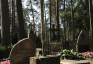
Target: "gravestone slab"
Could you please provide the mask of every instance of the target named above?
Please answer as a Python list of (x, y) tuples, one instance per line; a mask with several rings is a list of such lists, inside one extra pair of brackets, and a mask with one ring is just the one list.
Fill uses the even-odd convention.
[(79, 35), (78, 38), (76, 46), (76, 50), (79, 52), (84, 52), (89, 51), (89, 34), (86, 30), (82, 30)]
[(60, 64), (60, 56), (42, 56), (40, 57), (30, 57), (30, 64)]
[(31, 39), (26, 38), (19, 41), (19, 42), (15, 44), (11, 50), (9, 57), (10, 59), (14, 60), (14, 62), (15, 64), (18, 63), (22, 63), (29, 62), (29, 57), (31, 57), (35, 56), (36, 48), (35, 42), (34, 44), (33, 41), (29, 40)]

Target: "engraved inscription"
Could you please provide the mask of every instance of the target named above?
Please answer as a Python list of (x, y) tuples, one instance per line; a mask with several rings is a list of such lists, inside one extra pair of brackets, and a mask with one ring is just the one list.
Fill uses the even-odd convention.
[[(18, 51), (17, 57), (23, 57), (21, 56), (25, 57), (23, 56), (28, 57), (26, 56), (30, 57), (31, 55), (31, 51), (30, 50), (32, 49), (31, 45), (27, 45), (29, 46), (25, 46), (25, 49), (19, 48)], [(20, 55), (19, 56), (19, 54), (20, 54)]]

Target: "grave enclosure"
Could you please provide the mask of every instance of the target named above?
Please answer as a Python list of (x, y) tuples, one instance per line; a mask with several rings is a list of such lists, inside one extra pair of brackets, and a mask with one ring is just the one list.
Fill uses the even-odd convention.
[[(20, 63), (25, 64), (25, 63), (29, 64), (30, 61), (30, 64), (53, 64), (51, 63), (56, 64), (60, 64), (60, 57), (56, 56), (55, 56), (57, 52), (58, 52), (64, 49), (72, 49), (76, 50), (78, 48), (78, 51), (80, 51), (79, 48), (80, 48), (79, 45), (83, 46), (90, 45), (87, 43), (86, 44), (83, 42), (88, 42), (90, 40), (87, 38), (88, 34), (85, 30), (82, 30), (78, 37), (78, 38), (77, 42), (66, 42), (58, 41), (60, 42), (56, 41), (52, 41), (51, 43), (47, 43), (45, 44), (46, 48), (46, 54), (47, 56), (43, 57), (38, 57), (39, 53), (37, 55), (36, 54), (36, 49), (37, 51), (35, 43), (31, 40), (27, 38), (21, 40), (17, 43), (15, 44), (11, 50), (10, 55), (9, 54), (10, 59), (14, 60), (14, 64), (22, 64)], [(78, 45), (78, 46), (76, 49), (76, 45)], [(40, 51), (43, 49), (39, 49)], [(82, 35), (83, 33), (83, 37)], [(35, 54), (36, 56), (35, 58)], [(51, 55), (49, 56), (47, 55)]]
[[(70, 41), (66, 41), (64, 42), (64, 41), (60, 41), (60, 42), (54, 41), (55, 42), (47, 43), (46, 45), (48, 46), (46, 48), (49, 49), (49, 51), (48, 50), (49, 54), (55, 55), (59, 51), (63, 50), (63, 49), (74, 49), (74, 50), (77, 50), (78, 52), (86, 52), (86, 51), (89, 51), (89, 46), (90, 46), (89, 33), (86, 30), (82, 30), (79, 35), (77, 41), (72, 41), (70, 42)], [(59, 49), (55, 49), (55, 47)], [(55, 45), (57, 45), (55, 46)], [(58, 51), (57, 51), (58, 50)]]
[[(78, 40), (76, 41), (70, 41), (72, 42), (68, 41), (63, 42), (65, 41), (56, 41), (59, 39), (56, 38), (55, 31), (56, 31), (58, 30), (54, 28), (54, 23), (52, 26), (52, 29), (49, 30), (52, 31), (53, 35), (51, 39), (51, 41), (52, 42), (48, 43), (45, 44), (46, 48), (46, 53), (47, 55), (51, 54), (52, 55), (56, 55), (56, 53), (64, 49), (73, 49), (79, 51), (77, 52), (82, 52), (89, 51), (89, 37), (88, 39), (89, 36), (87, 31), (83, 30), (81, 31), (78, 37)], [(34, 36), (35, 36), (33, 32), (34, 31), (30, 31), (29, 35), (29, 39), (31, 39), (34, 43), (35, 41), (35, 37), (31, 37)], [(39, 46), (41, 44), (36, 44), (36, 46)], [(86, 49), (86, 50), (85, 51), (85, 49)]]
[[(35, 55), (36, 53), (36, 46), (34, 42), (33, 44), (33, 41), (27, 38), (20, 40), (19, 42), (14, 45), (10, 52), (9, 58), (11, 58), (9, 59), (14, 61), (14, 64), (30, 64), (28, 63), (33, 64), (47, 64), (45, 63), (52, 64), (60, 64), (60, 57), (58, 56), (54, 56), (50, 55), (43, 57), (45, 56), (41, 56), (39, 57)], [(35, 56), (36, 56), (36, 57), (35, 58)], [(50, 61), (51, 61), (51, 62), (50, 63)]]
[[(84, 30), (81, 31), (78, 37), (78, 40), (75, 42), (64, 42), (62, 41), (58, 42), (56, 41), (60, 40), (60, 28), (59, 24), (62, 24), (58, 21), (60, 21), (59, 18), (60, 15), (59, 14), (60, 9), (61, 11), (63, 10), (67, 12), (70, 10), (71, 14), (72, 27), (74, 28), (73, 25), (74, 27), (73, 10), (73, 4), (72, 0), (71, 1), (70, 3), (70, 0), (69, 0), (65, 2), (65, 0), (60, 0), (62, 2), (59, 2), (59, 0), (56, 0), (55, 1), (54, 5), (51, 5), (51, 0), (48, 0), (50, 1), (45, 3), (45, 0), (43, 5), (43, 0), (38, 1), (38, 0), (37, 1), (36, 3), (40, 5), (37, 6), (41, 8), (41, 11), (38, 12), (33, 6), (35, 6), (32, 4), (34, 4), (32, 0), (31, 0), (27, 6), (27, 8), (29, 8), (30, 9), (29, 5), (31, 5), (31, 10), (32, 14), (29, 15), (29, 9), (28, 11), (27, 9), (28, 13), (26, 13), (28, 14), (28, 18), (27, 19), (27, 15), (26, 16), (27, 20), (25, 20), (29, 22), (27, 23), (33, 22), (34, 25), (36, 24), (34, 23), (38, 24), (36, 23), (40, 18), (41, 24), (41, 33), (42, 31), (41, 35), (42, 35), (41, 37), (45, 36), (44, 33), (45, 30), (44, 25), (48, 26), (47, 25), (47, 24), (48, 23), (44, 24), (44, 21), (50, 21), (50, 31), (52, 31), (53, 35), (53, 37), (49, 40), (56, 40), (53, 42), (47, 43), (45, 44), (46, 48), (46, 52), (47, 56), (39, 57), (38, 58), (39, 52), (35, 58), (35, 56), (36, 52), (43, 50), (41, 49), (36, 49), (37, 44), (36, 43), (36, 38), (34, 33), (32, 32), (29, 33), (29, 37), (28, 37), (29, 39), (26, 38), (21, 40), (17, 43), (15, 44), (11, 50), (9, 57), (10, 59), (14, 61), (14, 64), (29, 64), (30, 61), (30, 64), (60, 64), (60, 56), (56, 56), (55, 57), (56, 53), (64, 49), (73, 49), (78, 51), (79, 52), (84, 52), (89, 51), (89, 34)], [(4, 12), (5, 9), (3, 9), (4, 5), (3, 6), (4, 1), (2, 0), (1, 1), (1, 11), (3, 12), (1, 16), (2, 17), (1, 19), (3, 20), (2, 25), (2, 30), (3, 28), (2, 32), (6, 34), (2, 35), (4, 34), (1, 35), (6, 36), (7, 36), (8, 31), (7, 33), (4, 32), (4, 31), (6, 27), (5, 26), (5, 25), (8, 26), (7, 29), (9, 26), (8, 27), (9, 23), (4, 21), (8, 21), (9, 20), (5, 20), (3, 19), (7, 17), (5, 16), (4, 18)], [(81, 8), (84, 9), (82, 8), (86, 9), (84, 10), (81, 11), (84, 12), (84, 17), (83, 21), (89, 21), (87, 20), (90, 16), (90, 20), (92, 23), (91, 18), (92, 17), (91, 14), (93, 13), (90, 13), (91, 11), (91, 6), (89, 5), (90, 7), (88, 12), (87, 9), (84, 8), (84, 6)], [(13, 15), (14, 14), (15, 14), (15, 0), (14, 1), (14, 2), (12, 2), (12, 20), (14, 21), (16, 16), (17, 15)], [(47, 16), (47, 9), (49, 9), (45, 7), (47, 7), (46, 4), (50, 4), (49, 5), (50, 20), (47, 20), (46, 14)], [(68, 28), (68, 22), (65, 22), (65, 18), (62, 18), (62, 21), (64, 21), (63, 27), (64, 25), (64, 31), (66, 31), (65, 26), (67, 26)], [(54, 25), (53, 25), (53, 29), (51, 29), (51, 20), (53, 24), (55, 22), (56, 28), (58, 29), (54, 29)], [(23, 17), (21, 17), (20, 18), (19, 20), (19, 18), (20, 14), (20, 13), (16, 14), (18, 15), (18, 22), (20, 21), (23, 21), (23, 18)], [(21, 7), (23, 6), (20, 6), (18, 9), (18, 6), (16, 7), (18, 13), (22, 10)], [(21, 5), (23, 4), (20, 4), (21, 2), (21, 0), (20, 1), (19, 3), (16, 0), (16, 5), (18, 5), (18, 4)], [(5, 13), (6, 12), (5, 14), (8, 15), (10, 15), (6, 13), (9, 12), (11, 12), (7, 10), (8, 9), (7, 7)], [(78, 64), (90, 64), (89, 62), (87, 63), (75, 63)], [(40, 12), (41, 18), (37, 17), (37, 13), (38, 15)], [(12, 33), (15, 28), (14, 25), (12, 25), (12, 29), (13, 27), (14, 29), (13, 28)], [(55, 36), (55, 31), (58, 31), (58, 34), (56, 35)], [(89, 11), (89, 15), (87, 18), (87, 14)], [(79, 3), (75, 2), (75, 3), (80, 4), (81, 1)], [(36, 26), (35, 28), (36, 30), (38, 26)], [(71, 6), (71, 10), (69, 9)], [(22, 16), (23, 16), (22, 13), (21, 14), (21, 16)], [(80, 8), (81, 9), (80, 7), (78, 10), (78, 12)], [(32, 18), (29, 17), (30, 15)], [(86, 23), (85, 26), (83, 25), (85, 27), (86, 27)], [(74, 32), (73, 28), (72, 31)], [(19, 31), (21, 30), (18, 31), (20, 32), (23, 30)], [(84, 5), (82, 4), (81, 2), (81, 5)], [(7, 19), (9, 19), (8, 16)], [(69, 18), (66, 19), (69, 20)], [(67, 15), (68, 17), (68, 12)], [(81, 17), (80, 20), (82, 19)], [(7, 23), (7, 25), (5, 24), (6, 23)], [(64, 64), (66, 63), (61, 63)], [(35, 1), (37, 0), (33, 0)], [(90, 0), (92, 1), (93, 1), (93, 0)], [(43, 6), (44, 4), (44, 8)], [(23, 13), (25, 13), (24, 11)], [(62, 11), (61, 13), (63, 13)], [(51, 14), (52, 12), (52, 16)], [(79, 15), (78, 13), (77, 15)], [(33, 17), (33, 21), (32, 20)], [(13, 21), (12, 23), (14, 23)], [(67, 25), (65, 25), (66, 23)], [(66, 34), (65, 32), (64, 34)], [(6, 38), (5, 40), (7, 40)], [(54, 56), (52, 56), (53, 54)], [(67, 62), (66, 60), (65, 62)], [(70, 62), (69, 60), (68, 62)], [(86, 2), (85, 3), (86, 5)], [(19, 9), (20, 7), (20, 10)], [(77, 13), (77, 10), (76, 11)], [(20, 20), (21, 19), (22, 19), (22, 20)], [(19, 25), (20, 27), (20, 24)], [(91, 27), (91, 24), (90, 25)], [(51, 34), (50, 35), (51, 37)]]

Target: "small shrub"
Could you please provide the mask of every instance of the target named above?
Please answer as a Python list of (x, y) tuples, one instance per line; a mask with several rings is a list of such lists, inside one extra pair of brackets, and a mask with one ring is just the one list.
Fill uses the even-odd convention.
[(0, 59), (4, 58), (8, 58), (11, 50), (13, 46), (14, 45), (6, 46), (1, 46), (0, 44)]

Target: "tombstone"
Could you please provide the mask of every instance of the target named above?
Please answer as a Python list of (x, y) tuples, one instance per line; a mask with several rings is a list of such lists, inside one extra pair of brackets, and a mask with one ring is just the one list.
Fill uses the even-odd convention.
[(33, 41), (29, 40), (31, 39), (26, 38), (19, 41), (19, 42), (15, 44), (11, 50), (9, 57), (10, 59), (14, 61), (14, 64), (23, 63), (29, 62), (29, 57), (34, 57), (35, 55), (36, 50), (36, 46), (34, 42), (33, 44)]
[(30, 32), (28, 34), (28, 38), (31, 39), (35, 44), (36, 42), (36, 37), (33, 31), (32, 30), (32, 26), (34, 25), (30, 24)]
[(89, 51), (89, 34), (86, 30), (82, 30), (79, 35), (77, 40), (76, 49), (78, 52), (84, 52)]
[(28, 33), (28, 38), (31, 39), (35, 44), (36, 42), (36, 38), (34, 33), (31, 29), (30, 33)]

